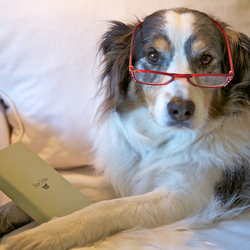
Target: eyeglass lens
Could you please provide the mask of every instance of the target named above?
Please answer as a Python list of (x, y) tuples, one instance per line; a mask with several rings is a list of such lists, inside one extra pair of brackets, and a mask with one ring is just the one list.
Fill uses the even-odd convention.
[[(148, 84), (165, 84), (169, 82), (173, 78), (170, 76), (161, 74), (151, 73), (139, 72), (141, 73), (135, 72), (135, 77), (137, 80), (137, 81)], [(198, 86), (207, 86), (209, 87), (214, 86), (218, 86), (222, 85), (226, 82), (228, 78), (225, 74), (225, 76), (215, 76), (209, 75), (211, 76), (201, 76), (191, 77), (190, 80), (193, 83)]]

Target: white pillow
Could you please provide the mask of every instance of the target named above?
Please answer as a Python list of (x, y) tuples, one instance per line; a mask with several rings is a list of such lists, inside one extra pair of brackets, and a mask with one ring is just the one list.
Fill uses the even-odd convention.
[(21, 140), (51, 165), (57, 168), (64, 168), (92, 164), (92, 157), (90, 153), (91, 145), (88, 139), (88, 135), (91, 128), (91, 121), (97, 105), (92, 101), (95, 93), (95, 84), (100, 70), (98, 68), (99, 61), (96, 57), (98, 40), (105, 31), (107, 25), (106, 20), (118, 20), (127, 22), (134, 21), (136, 15), (140, 18), (159, 9), (183, 6), (197, 9), (213, 14), (230, 23), (238, 29), (250, 35), (250, 0), (237, 1), (233, 0), (198, 1), (186, 0), (160, 0), (156, 1), (148, 0), (84, 0), (7, 0), (0, 0), (0, 96), (7, 108), (7, 118), (12, 127), (11, 143)]

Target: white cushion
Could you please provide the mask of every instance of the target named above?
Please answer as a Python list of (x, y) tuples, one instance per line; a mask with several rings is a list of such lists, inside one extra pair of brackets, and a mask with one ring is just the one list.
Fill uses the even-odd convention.
[(106, 20), (119, 20), (127, 22), (134, 21), (136, 15), (140, 18), (159, 9), (183, 6), (200, 10), (215, 14), (238, 29), (250, 35), (250, 0), (237, 1), (233, 0), (203, 1), (181, 0), (160, 0), (156, 1), (148, 0), (84, 0), (36, 0), (0, 0), (0, 97), (8, 108), (7, 113), (8, 120), (12, 127), (11, 143), (21, 140), (51, 165), (58, 168), (64, 168), (92, 164), (92, 157), (90, 153), (91, 145), (88, 139), (88, 133), (91, 128), (91, 121), (96, 107), (92, 101), (99, 72), (98, 66), (99, 61), (96, 57), (98, 40), (105, 31), (107, 25)]

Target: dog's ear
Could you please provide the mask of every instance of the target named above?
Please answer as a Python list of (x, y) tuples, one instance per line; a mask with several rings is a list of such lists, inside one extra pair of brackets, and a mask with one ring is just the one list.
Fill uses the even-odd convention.
[[(234, 96), (233, 100), (237, 102), (236, 106), (241, 107), (245, 107), (249, 108), (250, 94), (250, 39), (245, 35), (239, 32), (234, 31), (226, 28), (226, 30), (228, 37), (233, 61), (234, 69), (234, 77), (227, 87), (222, 88), (223, 95), (228, 96), (226, 95)], [(227, 52), (225, 52), (225, 62), (229, 62)], [(229, 65), (227, 65), (227, 70), (229, 70)]]
[(100, 75), (101, 88), (104, 92), (105, 98), (101, 106), (101, 113), (104, 114), (108, 111), (112, 109), (117, 105), (119, 100), (123, 93), (125, 93), (127, 87), (130, 79), (129, 70), (129, 58), (131, 41), (133, 32), (137, 24), (126, 25), (120, 22), (112, 22), (111, 26), (107, 32), (102, 36), (100, 44), (100, 51), (104, 57), (102, 62), (103, 70), (101, 76)]
[(243, 82), (248, 82), (249, 85), (250, 83), (250, 40), (247, 36), (242, 33), (236, 32), (231, 30), (227, 30), (227, 33), (230, 45), (232, 55), (235, 74), (233, 83), (235, 84)]

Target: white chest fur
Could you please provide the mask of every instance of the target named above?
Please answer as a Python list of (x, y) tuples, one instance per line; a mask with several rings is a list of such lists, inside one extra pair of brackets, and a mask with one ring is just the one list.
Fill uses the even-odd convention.
[(151, 118), (145, 108), (142, 108), (130, 113), (127, 117), (120, 117), (116, 112), (112, 113), (103, 125), (99, 128), (95, 142), (97, 160), (96, 161), (96, 169), (104, 173), (106, 177), (114, 187), (117, 193), (122, 196), (127, 196), (140, 194), (148, 192), (158, 188), (162, 188), (175, 189), (181, 192), (191, 188), (192, 190), (199, 189), (207, 190), (211, 194), (215, 182), (221, 177), (221, 171), (227, 167), (233, 168), (235, 163), (240, 161), (242, 157), (247, 157), (247, 152), (249, 149), (249, 141), (250, 133), (247, 126), (240, 126), (240, 130), (235, 129), (238, 123), (243, 123), (247, 124), (243, 117), (233, 117), (218, 121), (208, 124), (199, 130), (178, 130), (170, 128), (160, 128)]

